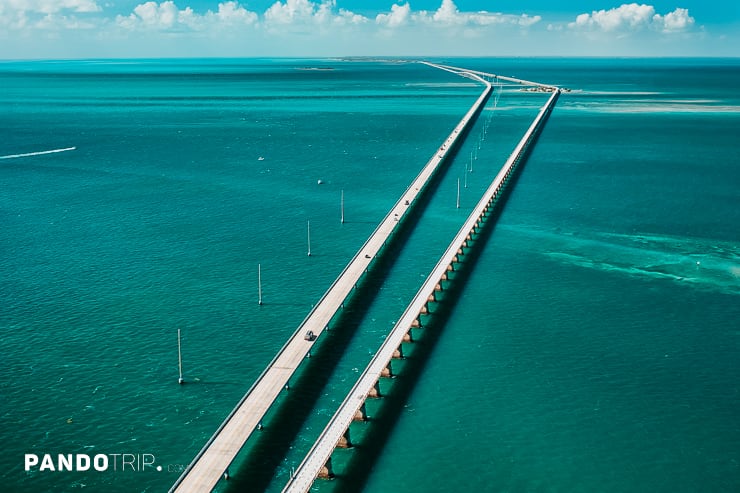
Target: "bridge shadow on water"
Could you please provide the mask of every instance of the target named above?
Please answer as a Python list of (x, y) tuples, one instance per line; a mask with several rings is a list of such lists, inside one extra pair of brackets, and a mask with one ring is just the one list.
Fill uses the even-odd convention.
[(373, 301), (379, 293), (387, 273), (395, 264), (406, 241), (415, 229), (438, 184), (451, 168), (449, 164), (457, 153), (459, 145), (448, 152), (445, 165), (430, 179), (425, 192), (418, 197), (404, 219), (370, 266), (368, 272), (359, 281), (356, 289), (330, 325), (330, 331), (324, 331), (310, 358), (296, 373), (291, 381), (291, 388), (280, 396), (265, 417), (263, 430), (256, 432), (249, 440), (233, 465), (239, 469), (229, 471), (232, 475), (225, 488), (227, 492), (255, 492), (267, 489), (281, 466), (290, 447), (317, 403), (327, 382), (364, 318)]
[(358, 428), (352, 428), (354, 434), (363, 436), (361, 441), (356, 440), (348, 458), (343, 461), (333, 460), (334, 484), (328, 489), (334, 493), (359, 493), (364, 489), (375, 465), (381, 456), (417, 382), (421, 376), (437, 345), (443, 330), (454, 311), (455, 305), (493, 232), (500, 216), (504, 212), (508, 197), (513, 189), (526, 162), (526, 154), (501, 192), (495, 206), (486, 217), (478, 234), (474, 236), (471, 245), (456, 268), (454, 276), (446, 285), (441, 300), (430, 305), (430, 313), (423, 321), (424, 329), (414, 329), (413, 351), (404, 360), (402, 370), (398, 371), (393, 379), (382, 387), (384, 395), (375, 412), (367, 423), (352, 424), (353, 427), (367, 427), (360, 433)]

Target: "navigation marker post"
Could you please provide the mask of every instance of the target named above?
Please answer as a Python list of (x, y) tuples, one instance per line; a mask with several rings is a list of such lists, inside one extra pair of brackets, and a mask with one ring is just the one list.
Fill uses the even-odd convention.
[(456, 208), (460, 209), (460, 180), (458, 177), (457, 182), (457, 193)]
[(261, 264), (258, 263), (258, 304), (261, 306), (263, 304), (262, 295), (261, 274)]
[(307, 241), (308, 249), (307, 256), (311, 257), (311, 250), (310, 231), (310, 220), (307, 220)]
[(177, 333), (178, 335), (178, 353), (179, 373), (178, 384), (182, 385), (183, 384), (185, 383), (183, 376), (182, 367), (181, 344), (181, 329), (178, 329)]

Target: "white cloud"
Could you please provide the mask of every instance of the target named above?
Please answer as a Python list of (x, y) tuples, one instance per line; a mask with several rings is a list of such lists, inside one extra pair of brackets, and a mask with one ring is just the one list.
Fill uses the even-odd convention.
[(55, 14), (64, 11), (68, 11), (82, 13), (98, 12), (102, 10), (100, 6), (93, 0), (0, 0), (0, 13), (7, 12), (18, 12), (48, 14)]
[(485, 11), (471, 12), (461, 12), (456, 5), (453, 0), (442, 0), (440, 7), (435, 11), (412, 11), (408, 3), (401, 5), (393, 5), (389, 14), (379, 14), (376, 18), (376, 23), (390, 27), (399, 27), (411, 23), (443, 27), (482, 27), (494, 25), (513, 25), (523, 27), (528, 27), (540, 21), (541, 16), (530, 16), (526, 14), (516, 15), (489, 12)]
[[(137, 5), (128, 17), (118, 16), (115, 21), (121, 26), (130, 29), (134, 29), (138, 27), (143, 27), (157, 29), (165, 29), (172, 28), (177, 22), (181, 13), (173, 1), (166, 1), (159, 4), (153, 0), (145, 3)], [(186, 9), (183, 13), (183, 19), (193, 15)]]
[(529, 27), (541, 21), (542, 17), (538, 15), (531, 16), (527, 14), (516, 15), (496, 13), (479, 12), (474, 14), (469, 14), (469, 23), (483, 26), (497, 24), (507, 24), (522, 27)]
[(34, 27), (43, 30), (52, 30), (65, 29), (69, 30), (86, 29), (94, 29), (98, 26), (93, 22), (82, 20), (74, 16), (69, 16), (54, 14), (48, 14), (35, 23)]
[(592, 11), (590, 14), (584, 13), (577, 16), (575, 21), (568, 24), (569, 28), (577, 30), (588, 30), (608, 32), (628, 32), (649, 29), (667, 32), (675, 32), (687, 30), (694, 25), (694, 20), (689, 14), (687, 9), (678, 8), (664, 16), (657, 14), (653, 6), (644, 4), (631, 3), (607, 10)]
[(150, 1), (136, 6), (131, 14), (127, 16), (117, 16), (116, 24), (124, 29), (131, 30), (139, 29), (169, 31), (200, 31), (204, 30), (255, 25), (258, 21), (258, 15), (240, 6), (238, 2), (232, 1), (220, 3), (216, 12), (210, 10), (203, 14), (198, 14), (190, 7), (180, 9), (172, 0), (168, 0), (161, 3)]
[[(136, 6), (132, 15), (138, 18), (143, 24), (148, 26), (170, 28), (178, 21), (179, 11), (173, 1), (166, 1), (158, 5), (155, 1), (149, 2)], [(193, 15), (190, 8), (183, 10), (183, 17), (189, 17)]]
[(380, 25), (386, 26), (391, 28), (406, 25), (409, 21), (411, 9), (409, 4), (407, 3), (401, 5), (396, 4), (392, 5), (390, 13), (384, 14), (378, 14), (376, 17), (376, 23)]
[(278, 1), (268, 8), (264, 15), (266, 21), (281, 24), (291, 24), (300, 21), (305, 21), (311, 19), (314, 15), (314, 10), (315, 4), (307, 0), (286, 0), (285, 3)]
[(624, 4), (619, 7), (608, 10), (593, 11), (591, 14), (584, 13), (577, 16), (575, 23), (571, 23), (571, 27), (584, 28), (593, 28), (609, 32), (625, 29), (634, 30), (648, 25), (655, 14), (655, 10), (653, 6), (633, 4)]
[(443, 0), (438, 10), (430, 17), (436, 22), (451, 24), (461, 24), (465, 22), (465, 17), (461, 15), (457, 7), (452, 0)]
[(680, 8), (676, 8), (674, 11), (669, 13), (662, 17), (659, 15), (654, 16), (654, 22), (659, 25), (662, 24), (662, 28), (663, 32), (679, 32), (686, 31), (692, 28), (695, 23), (695, 19), (689, 15), (688, 9)]
[(339, 16), (342, 20), (344, 22), (357, 25), (362, 24), (369, 22), (369, 19), (366, 17), (352, 12), (345, 9), (339, 9)]
[(248, 10), (240, 6), (238, 2), (234, 1), (227, 1), (229, 2), (219, 3), (217, 12), (208, 11), (203, 17), (208, 23), (223, 26), (238, 26), (253, 25), (257, 23), (259, 19), (257, 13)]
[(324, 0), (320, 3), (304, 0), (286, 0), (285, 2), (277, 1), (264, 12), (264, 21), (267, 26), (279, 27), (283, 30), (289, 26), (341, 26), (362, 24), (368, 22), (367, 18), (344, 9), (336, 10), (336, 0)]
[(92, 23), (79, 20), (74, 14), (87, 15), (102, 11), (101, 7), (93, 0), (0, 0), (0, 27), (16, 30), (22, 30), (35, 29), (40, 30), (79, 29), (96, 27)]

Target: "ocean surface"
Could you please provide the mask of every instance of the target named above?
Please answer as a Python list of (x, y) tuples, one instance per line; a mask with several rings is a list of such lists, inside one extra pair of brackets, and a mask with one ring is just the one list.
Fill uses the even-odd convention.
[[(417, 63), (361, 59), (183, 60), (0, 61), (0, 428), (0, 485), (7, 492), (166, 492), (318, 300), (482, 91), (473, 81)], [(394, 368), (398, 377), (380, 383), (387, 397), (367, 404), (372, 421), (351, 425), (355, 448), (334, 453), (335, 480), (316, 482), (314, 491), (666, 492), (740, 492), (740, 93), (739, 59), (464, 59), (442, 62), (566, 87), (527, 162), (521, 167), (495, 222), (488, 222), (475, 254), (464, 262), (464, 274)], [(311, 359), (266, 417), (264, 430), (251, 438), (218, 491), (280, 491), (547, 98), (506, 83), (496, 91), (415, 220), (389, 248)], [(155, 467), (83, 472), (24, 470), (24, 454), (130, 454), (155, 458)], [(181, 331), (185, 385), (178, 385), (177, 329)], [(262, 273), (263, 306), (258, 305), (257, 265)], [(311, 221), (311, 256), (307, 255), (307, 221)], [(460, 209), (456, 208), (457, 180), (461, 181)]]

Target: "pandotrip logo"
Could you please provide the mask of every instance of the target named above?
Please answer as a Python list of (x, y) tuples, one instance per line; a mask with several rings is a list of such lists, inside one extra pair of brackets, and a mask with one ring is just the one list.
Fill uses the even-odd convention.
[(82, 472), (86, 471), (109, 472), (134, 472), (163, 471), (163, 466), (156, 464), (156, 457), (152, 454), (147, 453), (141, 454), (126, 453), (98, 454), (93, 455), (83, 454), (34, 454), (26, 453), (24, 459), (24, 471), (51, 472)]

